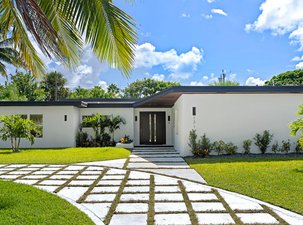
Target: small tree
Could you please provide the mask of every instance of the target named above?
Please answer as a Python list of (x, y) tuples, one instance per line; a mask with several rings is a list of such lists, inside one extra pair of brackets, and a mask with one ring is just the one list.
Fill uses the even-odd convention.
[(252, 145), (252, 140), (248, 139), (246, 140), (244, 140), (243, 143), (244, 154), (249, 154), (250, 153), (251, 143)]
[[(291, 124), (290, 125), (290, 130), (291, 130), (290, 132), (292, 136), (296, 136), (299, 131), (300, 135), (299, 138), (298, 143), (302, 149), (303, 147), (303, 118), (300, 118), (298, 119)], [(299, 110), (297, 111), (297, 115), (299, 116), (303, 116), (303, 105), (301, 105), (300, 107), (299, 105)]]
[(272, 140), (273, 136), (268, 130), (266, 130), (261, 134), (257, 133), (254, 138), (255, 144), (260, 150), (262, 154), (266, 154), (265, 153), (267, 150), (269, 145)]
[(109, 131), (110, 131), (112, 135), (112, 140), (114, 144), (115, 140), (114, 134), (117, 129), (120, 129), (120, 127), (122, 124), (126, 124), (126, 123), (125, 119), (119, 116), (116, 116), (115, 118), (114, 116), (110, 122), (109, 127)]
[(198, 143), (197, 140), (197, 134), (195, 129), (192, 129), (189, 134), (189, 140), (188, 145), (191, 149), (191, 151), (193, 154), (193, 155), (197, 156)]
[(13, 152), (17, 152), (19, 151), (20, 143), (21, 138), (23, 138), (29, 141), (30, 141), (31, 145), (33, 145), (35, 140), (35, 136), (33, 135), (33, 131), (38, 130), (38, 128), (33, 121), (26, 119), (22, 119), (20, 115), (15, 115), (7, 116), (9, 115), (5, 115), (0, 117), (0, 120), (3, 125), (0, 129), (0, 135), (1, 139), (5, 141), (9, 139), (11, 142), (12, 150)]

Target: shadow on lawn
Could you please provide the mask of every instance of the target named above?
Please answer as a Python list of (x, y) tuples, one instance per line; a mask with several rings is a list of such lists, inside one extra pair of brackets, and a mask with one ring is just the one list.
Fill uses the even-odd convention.
[[(194, 164), (207, 164), (224, 163), (245, 162), (263, 162), (282, 161), (287, 161), (298, 160), (303, 161), (303, 154), (296, 154), (280, 155), (266, 154), (262, 155), (258, 154), (258, 155), (253, 154), (247, 155), (242, 155), (238, 154), (240, 155), (228, 155), (214, 156), (210, 156), (206, 158), (185, 157), (184, 159), (189, 163), (193, 165)], [(299, 172), (301, 171), (296, 171)]]
[(4, 210), (12, 207), (15, 205), (16, 201), (10, 197), (10, 198), (0, 194), (0, 210)]

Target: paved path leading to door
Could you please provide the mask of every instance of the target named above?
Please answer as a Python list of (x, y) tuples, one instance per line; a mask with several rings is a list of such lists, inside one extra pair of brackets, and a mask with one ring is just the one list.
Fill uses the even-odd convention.
[(202, 183), (161, 175), (155, 173), (113, 168), (111, 165), (123, 164), (127, 166), (128, 160), (115, 160), (106, 162), (69, 165), (42, 165), (32, 164), (0, 165), (0, 179), (11, 180), (18, 183), (28, 184), (57, 195), (67, 200), (84, 212), (98, 225), (181, 225), (214, 224), (285, 224), (298, 225), (303, 224), (303, 217), (297, 214), (251, 198), (212, 187)]

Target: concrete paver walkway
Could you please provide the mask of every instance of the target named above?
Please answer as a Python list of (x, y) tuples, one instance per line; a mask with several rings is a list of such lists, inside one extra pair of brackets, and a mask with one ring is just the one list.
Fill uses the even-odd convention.
[(113, 165), (115, 160), (106, 162), (69, 165), (36, 165), (32, 164), (14, 165), (0, 165), (0, 179), (12, 180), (18, 183), (29, 184), (57, 195), (67, 200), (89, 215), (96, 224), (117, 225), (165, 225), (229, 224), (287, 224), (298, 225), (303, 224), (303, 217), (299, 215), (269, 204), (234, 193), (211, 187), (202, 183), (146, 172), (113, 168), (109, 166), (101, 166), (101, 164)]

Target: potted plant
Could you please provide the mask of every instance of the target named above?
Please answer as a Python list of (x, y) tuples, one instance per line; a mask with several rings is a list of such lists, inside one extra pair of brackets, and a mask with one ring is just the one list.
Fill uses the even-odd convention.
[(122, 148), (133, 149), (134, 147), (133, 140), (131, 139), (130, 138), (128, 135), (125, 135), (125, 136), (120, 139), (120, 140), (116, 145), (116, 147)]

